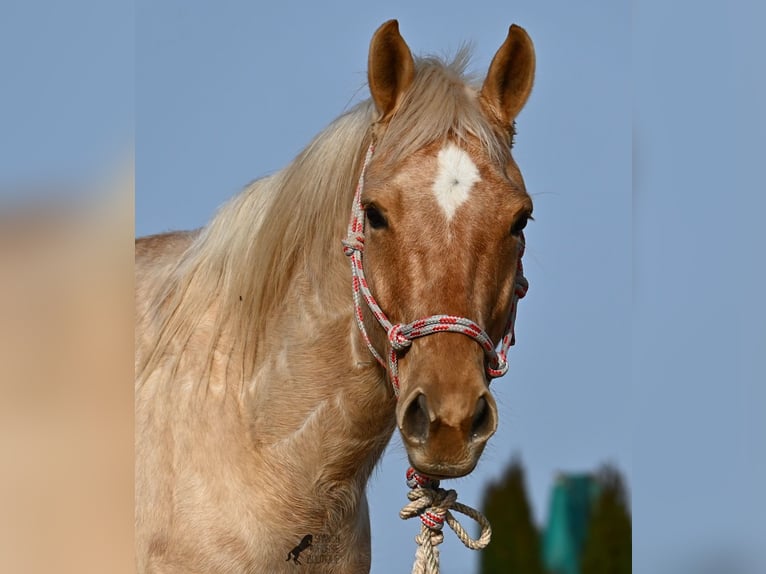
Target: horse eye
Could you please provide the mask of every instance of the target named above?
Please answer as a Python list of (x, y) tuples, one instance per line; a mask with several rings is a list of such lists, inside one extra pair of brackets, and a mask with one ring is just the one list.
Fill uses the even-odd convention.
[(530, 217), (529, 215), (521, 215), (512, 226), (510, 231), (512, 235), (517, 236), (523, 231), (527, 224)]
[(387, 222), (385, 218), (378, 209), (374, 206), (371, 205), (365, 208), (365, 213), (368, 221), (370, 225), (373, 229), (379, 229), (387, 227)]

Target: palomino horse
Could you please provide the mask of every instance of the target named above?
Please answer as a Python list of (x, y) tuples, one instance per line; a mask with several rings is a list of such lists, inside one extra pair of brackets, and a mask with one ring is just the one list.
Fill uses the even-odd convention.
[[(510, 326), (525, 224), (533, 208), (511, 151), (514, 121), (531, 92), (535, 63), (532, 43), (524, 30), (512, 25), (480, 88), (464, 80), (465, 52), (448, 64), (432, 58), (414, 59), (393, 20), (379, 28), (370, 43), (368, 78), (372, 98), (335, 120), (284, 170), (257, 181), (227, 203), (204, 229), (146, 237), (136, 241), (137, 306), (136, 473), (137, 568), (143, 573), (280, 573), (303, 567), (312, 572), (359, 573), (370, 569), (370, 528), (365, 488), (372, 470), (397, 426), (414, 469), (438, 479), (470, 474), (497, 425), (497, 408), (488, 387), (504, 359), (493, 350)], [(357, 215), (348, 229), (349, 212)]]

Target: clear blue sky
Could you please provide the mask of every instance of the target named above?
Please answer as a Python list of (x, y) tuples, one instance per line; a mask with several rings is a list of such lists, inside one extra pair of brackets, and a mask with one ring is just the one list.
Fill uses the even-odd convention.
[[(766, 10), (757, 0), (722, 2), (480, 2), (235, 2), (74, 0), (65, 4), (11, 0), (0, 10), (0, 59), (3, 71), (0, 113), (0, 183), (26, 182), (47, 177), (86, 178), (110, 163), (136, 133), (136, 234), (202, 226), (220, 204), (251, 180), (284, 167), (308, 141), (353, 102), (365, 96), (367, 46), (377, 25), (394, 16), (414, 53), (453, 52), (464, 40), (475, 43), (474, 68), (483, 72), (513, 21), (527, 28), (537, 47), (538, 69), (535, 91), (520, 118), (515, 155), (534, 199), (536, 222), (529, 226), (526, 268), (532, 288), (520, 308), (511, 374), (492, 385), (500, 406), (500, 427), (475, 474), (456, 482), (462, 501), (479, 504), (482, 487), (499, 474), (514, 452), (523, 456), (536, 517), (544, 519), (549, 489), (556, 471), (588, 471), (609, 460), (626, 472), (633, 496), (635, 572), (757, 572), (757, 553), (764, 560), (766, 396), (766, 312), (763, 305), (766, 187), (761, 170), (766, 129), (763, 24)], [(403, 449), (395, 438), (371, 484), (374, 573), (410, 571), (416, 524), (402, 523), (396, 515), (405, 498)], [(443, 573), (471, 572), (476, 558), (448, 533), (443, 556)]]
[(65, 2), (45, 0), (4, 0), (0, 9), (0, 198), (14, 189), (54, 182), (65, 182), (72, 186), (102, 175), (112, 169), (131, 148), (134, 125), (134, 3), (123, 0), (76, 0)]

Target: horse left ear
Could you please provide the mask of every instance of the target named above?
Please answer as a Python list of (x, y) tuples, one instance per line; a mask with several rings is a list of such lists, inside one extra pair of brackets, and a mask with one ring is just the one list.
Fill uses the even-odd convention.
[(410, 86), (414, 78), (414, 61), (408, 46), (400, 34), (397, 20), (390, 20), (382, 25), (375, 33), (371, 41), (368, 63), (368, 81), (371, 94), (383, 121), (388, 120), (401, 102), (402, 96)]
[(531, 92), (535, 73), (535, 55), (533, 43), (524, 29), (514, 24), (510, 28), (506, 39), (492, 60), (488, 73), (481, 90), (481, 99), (501, 124), (509, 128), (514, 120), (525, 104)]

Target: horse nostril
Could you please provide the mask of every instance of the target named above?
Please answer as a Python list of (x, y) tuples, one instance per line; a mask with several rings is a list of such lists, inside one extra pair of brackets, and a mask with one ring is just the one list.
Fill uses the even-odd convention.
[(492, 424), (491, 419), (492, 419), (489, 406), (486, 398), (482, 396), (478, 399), (476, 409), (472, 420), (471, 429), (471, 439), (475, 440), (489, 437), (493, 431), (491, 427)]
[(424, 394), (419, 393), (417, 397), (411, 401), (407, 407), (403, 418), (402, 427), (402, 433), (411, 440), (420, 442), (424, 442), (427, 438), (430, 421), (426, 399)]

